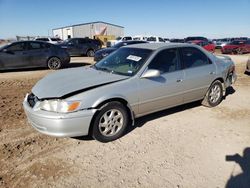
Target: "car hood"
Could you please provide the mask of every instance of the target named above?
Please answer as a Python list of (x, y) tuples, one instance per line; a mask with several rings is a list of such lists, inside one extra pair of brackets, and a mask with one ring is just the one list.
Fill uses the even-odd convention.
[(90, 67), (81, 67), (79, 68), (75, 68), (60, 70), (50, 74), (45, 77), (39, 81), (37, 83), (32, 89), (32, 93), (40, 99), (57, 98), (63, 98), (72, 94), (72, 95), (81, 92), (108, 84), (109, 84), (129, 78), (128, 76), (119, 75), (101, 71), (94, 69)]
[(101, 54), (110, 53), (118, 49), (114, 48), (110, 47), (111, 48), (107, 48), (101, 49), (96, 52), (97, 54)]

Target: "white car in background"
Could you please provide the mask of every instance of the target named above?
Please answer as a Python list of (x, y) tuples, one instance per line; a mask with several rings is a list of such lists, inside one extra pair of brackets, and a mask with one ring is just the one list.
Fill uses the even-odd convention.
[(122, 37), (118, 37), (114, 40), (109, 40), (107, 43), (107, 47), (111, 47), (120, 42), (132, 40), (134, 39), (130, 36), (124, 36)]
[(147, 38), (149, 38), (149, 36), (139, 35), (137, 35), (133, 37), (133, 40), (136, 40), (139, 41), (137, 40), (142, 41), (147, 41)]
[(152, 36), (147, 38), (147, 42), (152, 43), (165, 43), (165, 40), (163, 38), (155, 36)]
[(57, 44), (63, 42), (60, 38), (54, 37), (37, 37), (33, 40), (39, 41), (43, 41), (46, 42), (53, 44)]

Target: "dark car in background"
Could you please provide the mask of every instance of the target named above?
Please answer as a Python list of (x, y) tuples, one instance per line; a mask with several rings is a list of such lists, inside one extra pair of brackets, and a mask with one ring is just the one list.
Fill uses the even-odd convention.
[(46, 42), (36, 41), (22, 41), (18, 42), (14, 42), (0, 48), (0, 70), (17, 69), (23, 68), (42, 67), (47, 67), (51, 69), (58, 69), (64, 66), (67, 66), (70, 61), (70, 57), (68, 53), (63, 49), (56, 45), (51, 44)]
[(169, 42), (174, 43), (184, 43), (184, 39), (178, 39), (174, 38), (169, 40), (171, 41)]
[(99, 40), (92, 39), (88, 38), (70, 38), (59, 44), (62, 48), (66, 49), (70, 55), (71, 56), (84, 56), (93, 57), (95, 53), (95, 51), (99, 50), (101, 48), (101, 44)]
[(207, 38), (199, 36), (196, 36), (192, 37), (188, 37), (184, 39), (184, 42), (188, 43), (192, 41), (198, 41), (196, 40), (203, 41), (207, 41), (208, 43), (209, 40)]
[(104, 48), (97, 51), (96, 52), (94, 58), (95, 61), (99, 61), (111, 53), (115, 51), (121, 47), (124, 46), (135, 44), (147, 43), (149, 42), (136, 40), (132, 40), (130, 41), (126, 41), (120, 42), (113, 46), (108, 48)]

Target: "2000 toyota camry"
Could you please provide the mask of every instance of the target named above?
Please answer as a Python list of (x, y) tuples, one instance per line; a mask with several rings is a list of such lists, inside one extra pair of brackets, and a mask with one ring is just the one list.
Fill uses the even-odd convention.
[(33, 87), (32, 92), (26, 96), (23, 103), (25, 111), (29, 121), (35, 129), (45, 134), (56, 136), (64, 136), (71, 137), (91, 134), (97, 140), (104, 142), (111, 141), (121, 137), (129, 123), (133, 124), (135, 118), (154, 112), (193, 101), (202, 100), (202, 104), (211, 107), (218, 105), (221, 101), (227, 87), (231, 85), (236, 79), (235, 70), (235, 66), (231, 59), (223, 56), (217, 57), (207, 52), (198, 46), (190, 44), (140, 44), (123, 47), (108, 56), (93, 66), (68, 69), (58, 71), (47, 76), (41, 80)]

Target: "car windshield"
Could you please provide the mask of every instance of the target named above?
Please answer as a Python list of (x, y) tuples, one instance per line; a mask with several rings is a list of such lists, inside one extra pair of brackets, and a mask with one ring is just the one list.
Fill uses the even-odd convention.
[(98, 70), (105, 71), (113, 73), (127, 76), (131, 76), (135, 75), (146, 61), (152, 52), (152, 51), (147, 49), (131, 48), (121, 48), (116, 51), (103, 59), (94, 65), (93, 67)]

